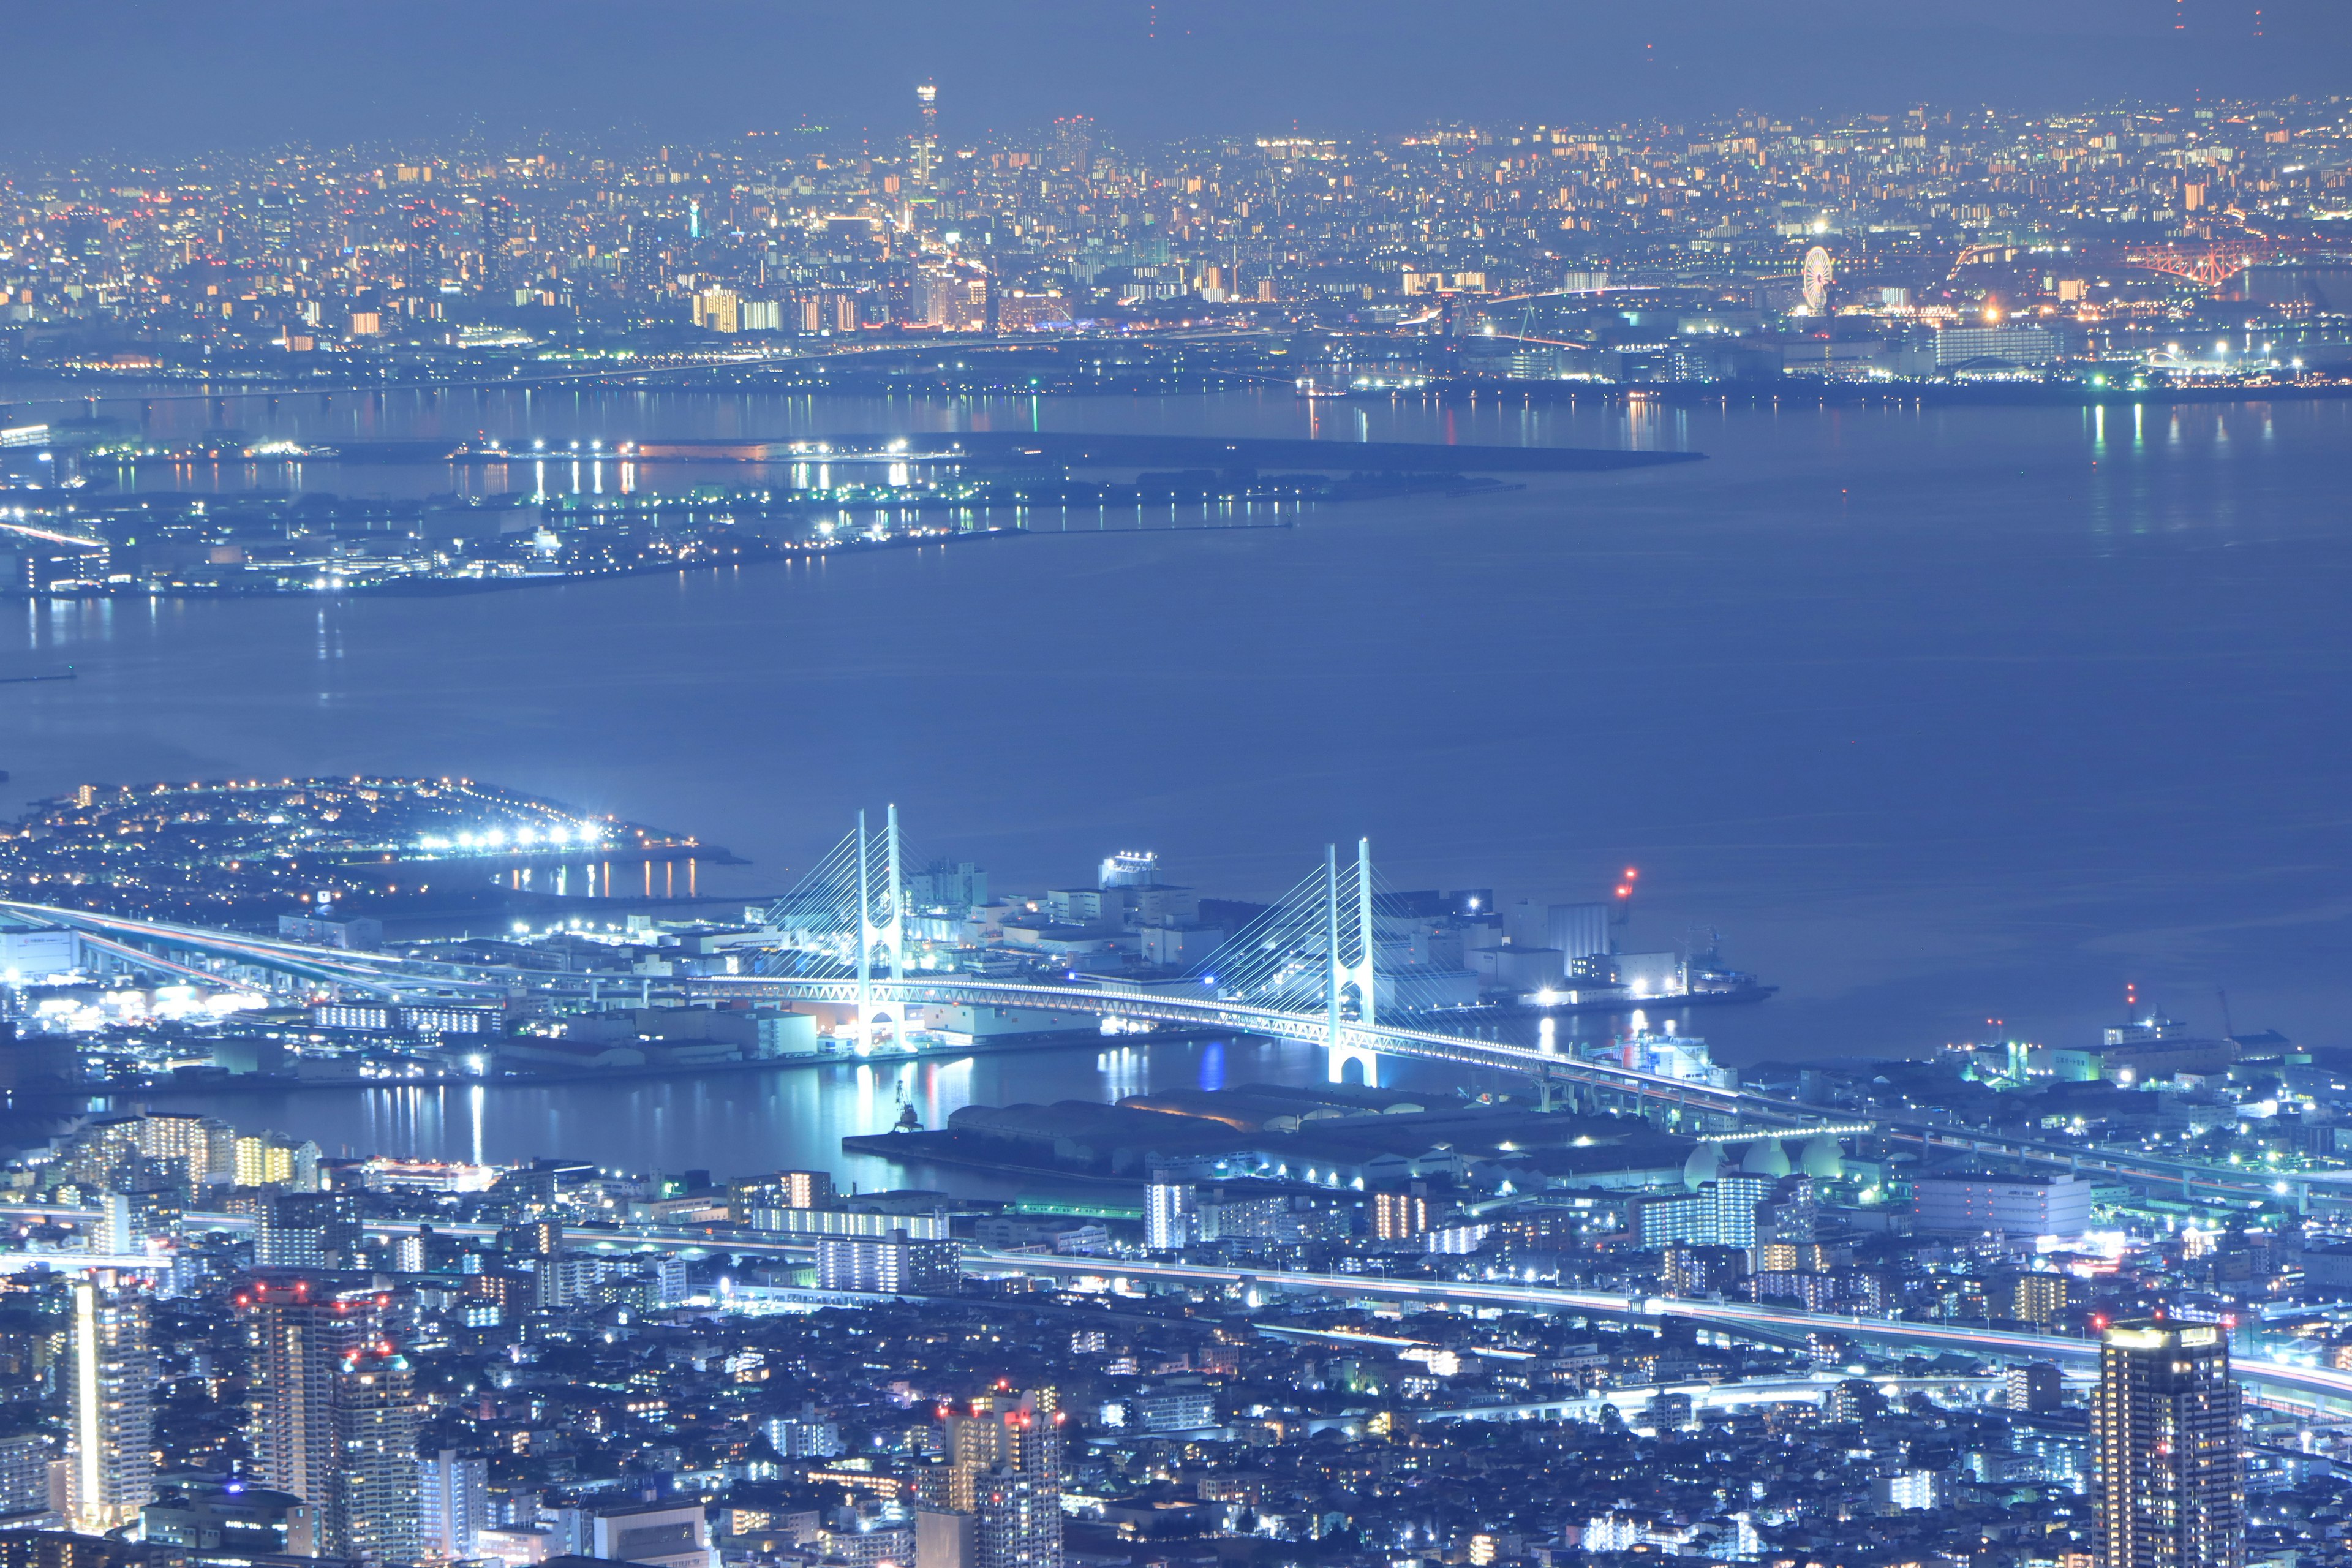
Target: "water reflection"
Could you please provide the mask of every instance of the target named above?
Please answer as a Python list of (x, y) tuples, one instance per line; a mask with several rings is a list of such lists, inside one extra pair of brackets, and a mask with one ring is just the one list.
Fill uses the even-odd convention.
[(1166, 1085), (1217, 1087), (1226, 1080), (1308, 1082), (1320, 1076), (1319, 1054), (1309, 1045), (1213, 1040), (1064, 1048), (908, 1062), (872, 1062), (741, 1071), (688, 1078), (533, 1086), (497, 1085), (318, 1089), (297, 1092), (152, 1097), (153, 1107), (219, 1116), (247, 1131), (272, 1128), (311, 1137), (331, 1155), (387, 1153), (475, 1162), (514, 1163), (541, 1156), (580, 1158), (634, 1170), (708, 1170), (722, 1176), (785, 1168), (825, 1169), (845, 1186), (951, 1185), (959, 1191), (1008, 1194), (1034, 1183), (844, 1152), (843, 1137), (890, 1131), (909, 1105), (923, 1126), (938, 1129), (964, 1104), (1087, 1099), (1105, 1102)]
[[(1733, 960), (1789, 986), (1772, 1004), (1705, 1022), (1723, 1060), (1933, 1047), (1971, 1016), (2021, 1017), (2041, 1039), (2095, 1039), (2125, 977), (2176, 998), (2263, 994), (2266, 1025), (2326, 1037), (2343, 951), (2333, 869), (2352, 855), (2341, 811), (2342, 676), (2352, 645), (2336, 587), (2352, 561), (2337, 516), (2352, 403), (2282, 401), (2221, 447), (2202, 411), (1947, 406), (1832, 411), (1795, 398), (1638, 417), (1707, 450), (1709, 461), (1624, 474), (1533, 476), (1521, 492), (1324, 509), (1296, 530), (1025, 542), (408, 602), (194, 601), (27, 604), (0, 657), (26, 672), (76, 662), (79, 681), (0, 688), (0, 755), (21, 801), (89, 782), (331, 770), (464, 773), (698, 834), (755, 861), (730, 889), (772, 896), (837, 835), (850, 810), (897, 796), (931, 845), (972, 855), (1012, 889), (1056, 887), (1108, 847), (1145, 834), (1204, 891), (1275, 897), (1331, 837), (1369, 832), (1402, 887), (1504, 884), (1509, 898), (1577, 899), (1627, 862), (1661, 891), (1639, 941), (1667, 947), (1696, 922), (1721, 925)], [(1076, 1056), (927, 1063), (862, 1099), (847, 1069), (715, 1080), (701, 1097), (656, 1087), (495, 1090), (429, 1136), (503, 1154), (643, 1143), (677, 1166), (817, 1158), (910, 1103), (931, 1124), (960, 1104), (1257, 1075), (1250, 1047), (1211, 1059), (1171, 1045), (1097, 1068), (1098, 1041)], [(908, 401), (454, 392), (240, 405), (239, 421), (499, 432), (573, 440), (646, 433), (780, 436), (985, 423), (1297, 436), (1311, 414), (1295, 398)], [(1619, 400), (1485, 398), (1443, 408), (1407, 399), (1325, 408), (1335, 454), (1357, 437), (1623, 445), (1637, 421)], [(338, 1143), (373, 1136), (325, 1094), (287, 1107), (334, 1118)], [(595, 889), (628, 897), (673, 885), (626, 868)]]

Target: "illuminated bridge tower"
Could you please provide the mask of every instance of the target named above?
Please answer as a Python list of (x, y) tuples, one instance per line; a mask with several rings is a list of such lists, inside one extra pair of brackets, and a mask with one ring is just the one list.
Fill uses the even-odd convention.
[(1353, 994), (1356, 1028), (1368, 1033), (1377, 1026), (1378, 984), (1375, 973), (1376, 940), (1371, 867), (1368, 837), (1360, 839), (1351, 910), (1355, 939), (1352, 960), (1342, 940), (1342, 898), (1335, 847), (1327, 847), (1327, 1068), (1328, 1082), (1344, 1084), (1350, 1062), (1359, 1066), (1366, 1087), (1378, 1086), (1378, 1055), (1362, 1038), (1349, 1040), (1344, 1003)]
[(856, 1049), (862, 1054), (873, 1048), (877, 1025), (887, 1027), (895, 1040), (903, 1037), (904, 1002), (895, 1001), (880, 1011), (872, 995), (877, 948), (887, 951), (887, 978), (894, 983), (904, 982), (906, 890), (902, 875), (898, 819), (895, 803), (887, 808), (886, 829), (881, 848), (883, 886), (878, 901), (872, 888), (872, 854), (864, 811), (858, 814), (856, 833), (857, 913), (856, 965)]

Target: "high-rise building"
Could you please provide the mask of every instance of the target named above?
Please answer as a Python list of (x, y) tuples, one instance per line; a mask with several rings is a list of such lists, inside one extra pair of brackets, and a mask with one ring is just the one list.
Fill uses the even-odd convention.
[(808, 1405), (798, 1414), (775, 1416), (762, 1424), (761, 1430), (778, 1455), (784, 1458), (833, 1457), (844, 1452), (838, 1423)]
[(275, 1133), (236, 1136), (233, 1145), (233, 1174), (236, 1184), (246, 1186), (284, 1185), (305, 1191), (316, 1189), (319, 1151), (315, 1142), (291, 1141)]
[(990, 289), (988, 275), (961, 267), (928, 266), (919, 269), (914, 282), (911, 299), (911, 324), (934, 327), (953, 332), (985, 331)]
[(544, 1217), (501, 1228), (500, 1238), (509, 1250), (522, 1256), (541, 1258), (553, 1258), (562, 1255), (565, 1247), (564, 1228), (561, 1221)]
[(978, 1486), (973, 1510), (972, 1568), (1060, 1568), (1063, 1561), (1062, 1516), (1058, 1489), (1052, 1481), (1010, 1470), (999, 1470), (985, 1477)]
[(454, 1562), (476, 1559), (479, 1532), (489, 1525), (488, 1459), (445, 1449), (417, 1460), (423, 1558), (429, 1562)]
[(1758, 1210), (1772, 1194), (1779, 1178), (1748, 1172), (1731, 1172), (1702, 1183), (1696, 1191), (1640, 1197), (1635, 1205), (1633, 1223), (1644, 1248), (1660, 1248), (1677, 1242), (1704, 1246), (1752, 1247), (1758, 1240)]
[(985, 906), (989, 903), (988, 873), (975, 863), (935, 860), (923, 869), (908, 875), (907, 881), (910, 907), (919, 910), (938, 910), (952, 912), (966, 911)]
[(345, 1366), (362, 1347), (379, 1339), (383, 1299), (373, 1293), (335, 1292), (297, 1280), (256, 1282), (237, 1292), (234, 1302), (247, 1321), (250, 1359), (248, 1409), (252, 1474), (262, 1485), (296, 1495), (328, 1521), (338, 1458), (335, 1410), (338, 1382)]
[(1092, 120), (1082, 115), (1058, 119), (1054, 122), (1055, 167), (1083, 177), (1090, 171), (1092, 146)]
[(136, 1126), (139, 1151), (150, 1159), (174, 1162), (184, 1169), (186, 1182), (193, 1186), (205, 1184), (210, 1175), (213, 1152), (216, 1146), (214, 1131), (220, 1124), (213, 1119), (194, 1114), (149, 1112), (141, 1117)]
[(152, 1394), (156, 1372), (148, 1332), (147, 1304), (137, 1297), (85, 1279), (72, 1285), (73, 1399), (71, 1510), (77, 1530), (99, 1534), (133, 1521), (153, 1494), (153, 1423)]
[(21, 1528), (51, 1529), (62, 1527), (64, 1521), (52, 1510), (49, 1479), (53, 1453), (47, 1436), (36, 1428), (0, 1434), (0, 1529)]
[(975, 1400), (971, 1414), (948, 1416), (949, 1502), (959, 1510), (973, 1511), (983, 1478), (1004, 1469), (1033, 1477), (1056, 1495), (1061, 1470), (1061, 1419), (1055, 1391), (1003, 1391)]
[(1152, 1250), (1178, 1249), (1199, 1238), (1197, 1188), (1186, 1182), (1154, 1180), (1147, 1185), (1146, 1221), (1146, 1245)]
[(2011, 1412), (2037, 1413), (2057, 1408), (2063, 1402), (2063, 1379), (2059, 1368), (2050, 1363), (2032, 1363), (2010, 1367), (2004, 1375), (2003, 1404)]
[(833, 1201), (834, 1188), (830, 1174), (824, 1172), (794, 1170), (778, 1173), (775, 1180), (783, 1206), (804, 1210), (825, 1206)]
[(1430, 1205), (1425, 1196), (1412, 1193), (1381, 1192), (1373, 1194), (1371, 1210), (1372, 1234), (1377, 1240), (1402, 1240), (1420, 1236), (1430, 1229)]
[(417, 1449), (425, 1415), (408, 1361), (379, 1340), (351, 1352), (335, 1373), (331, 1397), (337, 1464), (326, 1503), (326, 1551), (372, 1564), (409, 1564), (423, 1558), (425, 1546)]
[(1750, 1247), (1755, 1244), (1757, 1210), (1770, 1195), (1778, 1183), (1776, 1177), (1742, 1171), (1727, 1173), (1706, 1186), (1711, 1188), (1715, 1209), (1714, 1221), (1714, 1245), (1731, 1247)]
[(695, 294), (691, 300), (693, 325), (723, 334), (733, 334), (739, 331), (740, 298), (735, 291), (713, 286)]
[(355, 1256), (362, 1234), (354, 1194), (345, 1193), (287, 1192), (271, 1194), (262, 1205), (256, 1235), (256, 1265), (265, 1268), (320, 1268), (349, 1266)]
[(2019, 1277), (2012, 1289), (2011, 1317), (2039, 1326), (2047, 1326), (2067, 1309), (2070, 1297), (2068, 1277), (2054, 1273), (2029, 1273)]
[(953, 1291), (960, 1279), (960, 1244), (951, 1240), (915, 1239), (904, 1228), (894, 1229), (886, 1237), (824, 1235), (816, 1242), (816, 1277), (820, 1289), (894, 1294), (929, 1294)]
[(946, 1511), (919, 1518), (916, 1550), (919, 1568), (1060, 1568), (1062, 1558), (1060, 1416), (1057, 1394), (1049, 1388), (1023, 1391), (1003, 1390), (974, 1401), (971, 1414), (948, 1416)]
[(2219, 1326), (2153, 1320), (2116, 1323), (2105, 1330), (2092, 1420), (2099, 1568), (2240, 1568), (2244, 1557), (2243, 1480), (2237, 1390), (2231, 1379), (2226, 1334)]
[(928, 81), (918, 86), (916, 90), (921, 120), (921, 124), (916, 148), (916, 184), (918, 188), (928, 191), (931, 186), (937, 145), (937, 86)]

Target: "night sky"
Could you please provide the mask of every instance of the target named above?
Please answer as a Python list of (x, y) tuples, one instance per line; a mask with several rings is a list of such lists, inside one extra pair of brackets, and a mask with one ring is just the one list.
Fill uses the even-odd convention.
[(1748, 106), (1785, 115), (1979, 103), (2042, 110), (2096, 100), (2340, 92), (2352, 83), (2352, 8), (2345, 0), (911, 0), (863, 4), (769, 0), (506, 0), (184, 4), (183, 0), (105, 0), (51, 6), (17, 1), (0, 22), (0, 140), (17, 155), (113, 149), (161, 156), (218, 145), (526, 133), (693, 139), (816, 123), (882, 138), (908, 129), (914, 81), (935, 76), (950, 138), (1090, 113), (1113, 135), (1395, 130), (1437, 118), (1584, 121), (1705, 116)]

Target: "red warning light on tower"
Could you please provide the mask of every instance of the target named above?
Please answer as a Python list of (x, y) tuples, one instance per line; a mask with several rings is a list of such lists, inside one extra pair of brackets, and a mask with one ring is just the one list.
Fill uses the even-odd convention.
[(1624, 869), (1622, 879), (1613, 890), (1618, 908), (1611, 915), (1612, 924), (1623, 925), (1629, 921), (1631, 901), (1638, 874), (1637, 869), (1630, 867)]

